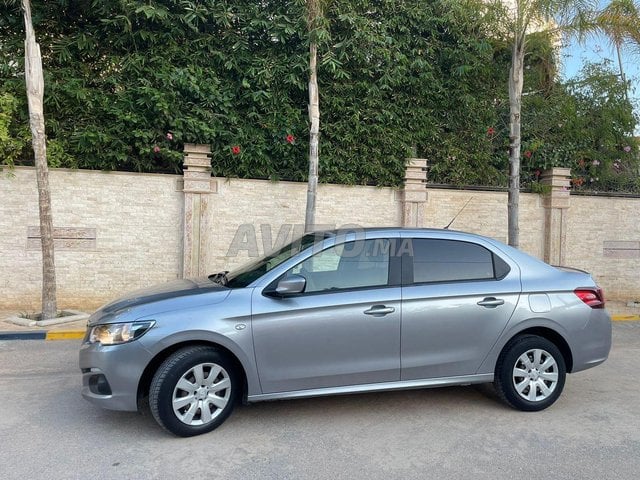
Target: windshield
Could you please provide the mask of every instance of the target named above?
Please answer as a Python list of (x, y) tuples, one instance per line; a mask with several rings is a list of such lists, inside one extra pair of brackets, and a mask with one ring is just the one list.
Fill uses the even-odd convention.
[(264, 257), (254, 260), (231, 272), (226, 275), (226, 286), (230, 288), (242, 288), (247, 286), (254, 281), (277, 266), (286, 261), (295, 255), (313, 245), (315, 241), (320, 241), (327, 237), (327, 234), (321, 233), (310, 233), (275, 251)]

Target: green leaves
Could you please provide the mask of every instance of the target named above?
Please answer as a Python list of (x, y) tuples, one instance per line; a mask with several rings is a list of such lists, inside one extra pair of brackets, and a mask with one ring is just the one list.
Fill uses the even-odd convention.
[[(308, 123), (307, 110), (308, 27), (305, 1), (291, 0), (256, 2), (240, 1), (167, 1), (35, 2), (36, 28), (45, 58), (47, 127), (50, 141), (58, 142), (61, 166), (150, 171), (179, 171), (181, 164), (180, 154), (183, 142), (212, 143), (214, 169), (218, 175), (304, 180), (306, 176)], [(456, 152), (455, 169), (434, 169), (441, 181), (467, 182), (499, 177), (492, 169), (478, 168), (482, 175), (474, 174), (487, 125), (496, 123), (491, 114), (498, 70), (486, 67), (493, 59), (493, 41), (480, 31), (476, 10), (447, 2), (337, 0), (321, 4), (323, 16), (312, 23), (314, 39), (318, 42), (322, 125), (320, 167), (322, 182), (398, 185), (402, 182), (405, 159), (413, 145), (434, 164)], [(6, 84), (21, 104), (13, 114), (13, 127), (27, 122), (20, 73), (22, 58), (21, 24), (11, 10), (0, 14), (0, 37), (7, 51), (0, 64), (0, 69), (16, 73)], [(240, 156), (229, 153), (232, 144), (243, 147)], [(284, 140), (289, 133), (298, 138), (294, 145)], [(17, 161), (29, 162), (28, 148)], [(172, 131), (173, 141), (165, 138)]]
[(135, 9), (135, 13), (138, 14), (143, 13), (146, 19), (153, 20), (163, 20), (168, 18), (168, 12), (165, 8), (148, 4), (150, 5), (143, 5)]
[[(13, 165), (16, 160), (21, 154), (27, 143), (30, 139), (30, 133), (28, 127), (16, 128), (12, 123), (18, 104), (17, 100), (12, 94), (0, 92), (0, 156), (7, 165)], [(16, 137), (12, 134), (16, 132), (20, 132), (20, 136)]]
[[(66, 167), (164, 172), (179, 172), (184, 142), (211, 144), (215, 175), (305, 181), (308, 149), (308, 27), (304, 0), (234, 0), (78, 1), (60, 0), (55, 2), (33, 1), (36, 33), (43, 52), (45, 76), (45, 108), (51, 165)], [(401, 185), (406, 158), (415, 146), (418, 155), (429, 159), (429, 180), (437, 183), (504, 185), (507, 172), (507, 131), (506, 73), (510, 61), (508, 44), (486, 27), (485, 16), (497, 14), (476, 0), (334, 0), (326, 4), (314, 37), (319, 43), (319, 81), (321, 117), (320, 178), (323, 182), (383, 185)], [(576, 86), (556, 97), (554, 56), (547, 39), (530, 37), (526, 88), (534, 93), (524, 99), (533, 106), (524, 119), (526, 148), (535, 148), (535, 154), (522, 165), (532, 173), (544, 162), (571, 162), (592, 147), (575, 139), (601, 139), (610, 134), (589, 129), (588, 122), (551, 130), (558, 119), (593, 103)], [(18, 2), (0, 12), (0, 149), (4, 159), (27, 165), (31, 160), (23, 71), (23, 29)], [(614, 116), (603, 114), (601, 125), (620, 125)], [(623, 142), (615, 135), (604, 143), (613, 146)], [(231, 146), (241, 146), (240, 154), (233, 155)], [(294, 135), (295, 143), (286, 142), (287, 135)]]
[(523, 109), (523, 178), (525, 182), (535, 180), (535, 171), (558, 166), (571, 168), (574, 176), (574, 188), (582, 190), (623, 190), (639, 193), (640, 185), (636, 180), (640, 160), (638, 156), (638, 142), (630, 134), (637, 122), (630, 103), (626, 100), (624, 85), (618, 75), (605, 64), (586, 64), (579, 77), (564, 84), (556, 84), (542, 95), (525, 97)]

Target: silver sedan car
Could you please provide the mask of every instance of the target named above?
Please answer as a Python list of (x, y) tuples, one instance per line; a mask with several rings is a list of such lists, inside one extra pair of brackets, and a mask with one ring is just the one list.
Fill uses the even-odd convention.
[(519, 410), (536, 411), (552, 405), (560, 395), (567, 375), (605, 362), (611, 346), (611, 320), (604, 307), (603, 293), (587, 272), (552, 266), (491, 238), (445, 230), (376, 228), (350, 232), (330, 231), (308, 234), (288, 245), (233, 272), (221, 272), (204, 278), (177, 281), (135, 293), (104, 306), (91, 316), (80, 354), (84, 398), (107, 409), (136, 411), (148, 405), (159, 425), (178, 436), (191, 436), (211, 431), (225, 421), (238, 401), (250, 402), (301, 397), (492, 382), (503, 401)]

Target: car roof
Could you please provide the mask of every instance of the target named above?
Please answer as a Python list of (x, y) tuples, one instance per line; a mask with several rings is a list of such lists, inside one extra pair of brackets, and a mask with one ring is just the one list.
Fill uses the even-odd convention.
[(476, 239), (489, 244), (508, 256), (513, 260), (520, 265), (527, 265), (528, 273), (535, 276), (541, 272), (549, 273), (556, 270), (545, 262), (516, 248), (510, 246), (494, 238), (472, 233), (457, 230), (434, 228), (398, 227), (366, 227), (348, 226), (344, 228), (312, 232), (318, 235), (322, 235), (326, 239), (340, 234), (361, 232), (374, 234), (395, 233), (404, 233), (420, 235), (433, 234), (435, 238), (458, 240), (460, 241)]
[(366, 227), (350, 226), (350, 225), (343, 228), (313, 231), (308, 233), (319, 235), (323, 235), (326, 237), (353, 232), (378, 233), (386, 233), (390, 232), (423, 234), (427, 233), (440, 234), (456, 234), (488, 240), (493, 242), (498, 240), (478, 234), (462, 231), (449, 229), (435, 228), (400, 227)]

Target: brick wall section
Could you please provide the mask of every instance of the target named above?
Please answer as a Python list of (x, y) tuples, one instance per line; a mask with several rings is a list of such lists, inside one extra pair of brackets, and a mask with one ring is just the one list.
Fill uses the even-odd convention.
[[(89, 309), (133, 289), (180, 278), (182, 271), (183, 197), (178, 176), (51, 169), (54, 226), (96, 229), (95, 249), (56, 250), (59, 302), (61, 307)], [(284, 224), (303, 225), (307, 184), (301, 183), (230, 179), (214, 179), (216, 187), (203, 204), (201, 248), (205, 269), (212, 272), (232, 268), (247, 260), (246, 248), (233, 257), (226, 256), (240, 225), (252, 224), (259, 252), (264, 250), (260, 225), (270, 225), (273, 242)], [(568, 211), (566, 264), (591, 271), (606, 290), (608, 298), (622, 300), (640, 299), (640, 252), (623, 252), (618, 256), (604, 255), (604, 241), (640, 242), (640, 224), (637, 220), (640, 199), (572, 196)], [(39, 225), (34, 169), (23, 167), (14, 169), (12, 179), (5, 171), (0, 174), (0, 307), (22, 310), (37, 309), (39, 305), (41, 269), (39, 251), (27, 249), (27, 227)], [(402, 220), (402, 197), (395, 189), (358, 186), (320, 185), (318, 196), (317, 223), (338, 227), (348, 224), (367, 226), (398, 226)], [(478, 233), (505, 241), (507, 237), (506, 210), (506, 193), (456, 190), (427, 189), (428, 194), (424, 209), (424, 226), (441, 228), (448, 224), (470, 198), (469, 203), (450, 228)], [(543, 256), (544, 210), (539, 194), (521, 194), (521, 249), (538, 257)]]
[[(568, 213), (566, 259), (566, 264), (591, 272), (598, 282), (605, 290), (605, 297), (614, 300), (640, 300), (640, 249), (637, 249), (640, 241), (640, 199), (580, 196), (572, 196)], [(629, 242), (634, 249), (618, 252), (607, 256), (604, 251), (605, 242)]]
[[(247, 249), (241, 249), (237, 256), (227, 257), (228, 250), (240, 226), (244, 224), (251, 224), (255, 232), (255, 238), (261, 254), (264, 250), (260, 225), (270, 225), (272, 240), (274, 244), (283, 225), (291, 225), (300, 234), (303, 229), (307, 187), (305, 183), (285, 182), (274, 182), (259, 180), (217, 179), (218, 184), (217, 193), (207, 196), (207, 211), (204, 217), (203, 231), (210, 232), (201, 248), (204, 263), (210, 271), (228, 270), (248, 260)], [(363, 226), (399, 226), (401, 207), (394, 189), (360, 186), (320, 185), (317, 202), (316, 223), (337, 229), (347, 224), (355, 224)]]
[[(428, 189), (428, 196), (424, 214), (425, 222), (424, 227), (443, 228), (459, 213), (455, 221), (451, 224), (450, 229), (470, 232), (491, 237), (503, 242), (507, 243), (507, 192), (497, 192), (456, 190)], [(539, 258), (542, 258), (542, 251), (544, 216), (544, 210), (541, 204), (540, 196), (536, 194), (520, 194), (520, 212), (521, 218), (520, 227), (521, 249), (526, 252)]]
[[(96, 246), (94, 250), (55, 250), (59, 305), (64, 308), (93, 308), (130, 290), (177, 278), (181, 273), (182, 245), (182, 193), (175, 188), (181, 176), (165, 175), (146, 175), (130, 173), (106, 173), (82, 170), (50, 169), (50, 178), (54, 226), (60, 227), (96, 228)], [(8, 174), (6, 169), (0, 175), (0, 307), (39, 310), (41, 282), (41, 254), (39, 250), (27, 250), (27, 228), (39, 225), (35, 172), (32, 168), (18, 168)]]

